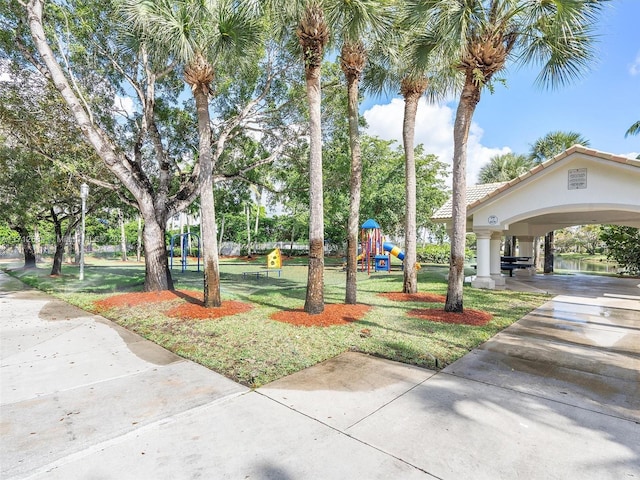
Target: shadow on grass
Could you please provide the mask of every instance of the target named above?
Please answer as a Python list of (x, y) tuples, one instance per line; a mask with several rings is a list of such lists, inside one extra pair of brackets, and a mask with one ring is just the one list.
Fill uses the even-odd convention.
[(437, 369), (443, 367), (445, 362), (428, 352), (416, 348), (403, 342), (395, 341), (384, 341), (381, 345), (383, 349), (376, 352), (369, 352), (364, 349), (361, 351), (375, 356), (418, 366)]

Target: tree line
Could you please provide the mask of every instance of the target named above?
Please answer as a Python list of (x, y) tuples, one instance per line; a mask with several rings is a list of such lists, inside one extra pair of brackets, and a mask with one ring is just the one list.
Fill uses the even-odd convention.
[[(314, 315), (324, 309), (323, 281), (325, 225), (325, 193), (334, 178), (327, 175), (327, 165), (338, 159), (348, 165), (346, 237), (347, 249), (346, 303), (356, 303), (356, 251), (364, 170), (359, 115), (360, 85), (373, 91), (400, 91), (406, 103), (403, 125), (405, 266), (403, 291), (417, 292), (416, 267), (417, 167), (414, 139), (417, 100), (425, 94), (432, 101), (454, 94), (459, 100), (454, 125), (452, 192), (454, 217), (446, 311), (462, 311), (466, 222), (466, 148), (473, 114), (484, 90), (490, 90), (510, 63), (540, 65), (539, 83), (555, 88), (583, 75), (594, 56), (594, 30), (605, 1), (476, 0), (458, 3), (445, 0), (396, 1), (392, 0), (257, 0), (234, 1), (160, 0), (66, 1), (18, 0), (0, 6), (3, 27), (0, 41), (17, 87), (33, 81), (55, 97), (56, 112), (62, 125), (85, 144), (81, 149), (62, 147), (51, 132), (34, 133), (18, 120), (2, 132), (14, 141), (13, 126), (25, 130), (19, 145), (27, 145), (64, 175), (82, 178), (138, 210), (144, 222), (145, 290), (173, 289), (164, 240), (167, 219), (198, 201), (205, 257), (204, 294), (206, 307), (220, 306), (215, 194), (225, 185), (243, 181), (266, 189), (283, 189), (282, 198), (297, 211), (308, 208), (309, 265), (305, 311)], [(343, 77), (336, 83), (322, 82), (327, 51), (333, 52)], [(346, 97), (346, 115), (342, 117), (326, 106)], [(347, 146), (334, 151), (325, 148), (341, 134)]]

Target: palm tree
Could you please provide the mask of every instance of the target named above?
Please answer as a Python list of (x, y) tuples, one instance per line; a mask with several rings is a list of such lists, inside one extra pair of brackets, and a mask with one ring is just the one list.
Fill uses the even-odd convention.
[(347, 226), (347, 257), (345, 303), (354, 305), (357, 301), (357, 255), (359, 224), (359, 215), (362, 179), (362, 168), (359, 129), (359, 86), (367, 58), (367, 49), (362, 37), (379, 37), (384, 34), (390, 24), (389, 10), (378, 0), (333, 0), (326, 3), (327, 21), (342, 41), (340, 56), (340, 66), (345, 76), (347, 85), (349, 140), (351, 157), (350, 174), (350, 193), (349, 212)]
[(416, 192), (417, 186), (415, 156), (415, 125), (419, 99), (426, 90), (428, 83), (426, 76), (417, 76), (407, 75), (401, 80), (400, 91), (405, 103), (403, 118), (403, 141), (405, 158), (405, 256), (403, 274), (403, 293), (416, 293), (418, 289), (416, 264), (417, 260), (417, 207)]
[(511, 153), (495, 155), (490, 161), (480, 169), (478, 176), (478, 183), (483, 184), (488, 183), (503, 182), (511, 180), (525, 173), (534, 166), (534, 162), (528, 156)]
[(126, 0), (122, 7), (129, 20), (138, 26), (157, 55), (168, 54), (184, 64), (184, 80), (191, 88), (197, 111), (199, 142), (198, 146), (201, 219), (204, 273), (204, 303), (206, 307), (219, 307), (221, 303), (213, 187), (213, 159), (209, 99), (215, 74), (215, 62), (235, 60), (239, 64), (241, 58), (246, 58), (247, 53), (260, 39), (258, 24), (248, 10), (240, 8), (230, 0), (223, 0), (203, 2), (196, 0), (161, 0), (150, 2), (143, 0)]
[(309, 260), (306, 296), (304, 308), (305, 312), (312, 314), (318, 314), (324, 312), (324, 218), (322, 163), (321, 111), (321, 89), (320, 72), (325, 48), (329, 39), (329, 31), (322, 8), (319, 3), (311, 2), (306, 7), (296, 30), (296, 34), (303, 52), (307, 100), (309, 108), (309, 120), (310, 124), (309, 167), (310, 184), (309, 195), (310, 208), (309, 231)]
[(587, 147), (591, 143), (579, 133), (571, 131), (553, 131), (548, 133), (536, 141), (531, 147), (529, 158), (536, 163), (541, 163), (554, 157), (574, 145), (578, 144)]
[(345, 41), (341, 49), (340, 64), (347, 80), (348, 102), (349, 141), (351, 155), (350, 178), (350, 193), (349, 212), (347, 224), (347, 254), (345, 304), (357, 304), (357, 256), (359, 225), (359, 215), (362, 179), (362, 170), (361, 151), (359, 133), (359, 83), (366, 61), (366, 51), (363, 43), (359, 41)]
[(466, 166), (467, 142), (472, 118), (484, 87), (491, 87), (495, 75), (503, 70), (509, 59), (522, 64), (542, 64), (542, 70), (538, 77), (538, 83), (553, 87), (561, 85), (579, 76), (591, 59), (594, 40), (594, 24), (605, 1), (587, 0), (520, 1), (506, 0), (469, 0), (462, 2), (447, 0), (412, 0), (407, 2), (413, 17), (426, 20), (428, 26), (425, 32), (426, 44), (441, 51), (444, 58), (456, 58), (455, 65), (464, 80), (454, 121), (454, 143), (452, 185), (453, 232), (451, 240), (451, 254), (445, 311), (462, 312), (466, 229)]
[(373, 58), (371, 67), (367, 72), (365, 80), (366, 88), (375, 93), (390, 92), (399, 88), (405, 103), (403, 118), (403, 144), (405, 159), (405, 253), (403, 276), (403, 293), (414, 293), (418, 292), (417, 273), (417, 219), (415, 147), (415, 128), (417, 111), (420, 99), (424, 94), (432, 102), (445, 97), (447, 93), (455, 89), (455, 80), (445, 63), (431, 55), (432, 49), (422, 44), (415, 25), (406, 20), (407, 12), (402, 11), (401, 18), (390, 35), (382, 38), (372, 53)]
[[(584, 146), (589, 146), (590, 142), (579, 133), (571, 131), (553, 131), (540, 138), (532, 145), (529, 157), (533, 162), (538, 164), (550, 159), (576, 144)], [(544, 248), (544, 265), (543, 269), (544, 273), (552, 273), (554, 270), (553, 266), (554, 260), (554, 231), (550, 231), (545, 235)]]
[[(318, 314), (324, 312), (324, 219), (322, 151), (321, 106), (321, 67), (325, 50), (330, 38), (329, 28), (326, 20), (323, 0), (264, 0), (256, 2), (263, 5), (270, 20), (270, 26), (275, 30), (274, 35), (279, 42), (288, 46), (302, 56), (305, 75), (305, 85), (309, 115), (309, 201), (310, 207), (309, 230), (309, 258), (307, 288), (304, 309), (308, 314)], [(296, 47), (292, 44), (291, 27), (295, 26)]]

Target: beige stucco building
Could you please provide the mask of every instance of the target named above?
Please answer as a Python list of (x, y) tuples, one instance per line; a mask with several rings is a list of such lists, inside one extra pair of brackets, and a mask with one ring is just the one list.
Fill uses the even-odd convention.
[[(477, 277), (471, 282), (474, 287), (492, 289), (505, 282), (501, 272), (500, 246), (502, 235), (513, 235), (518, 237), (520, 256), (533, 257), (534, 237), (544, 235), (550, 231), (576, 225), (599, 224), (611, 224), (640, 227), (640, 161), (595, 150), (576, 145), (509, 182), (480, 185), (467, 188), (467, 231), (477, 235)], [(436, 212), (433, 219), (446, 224), (449, 232), (452, 224), (451, 202), (449, 202)]]

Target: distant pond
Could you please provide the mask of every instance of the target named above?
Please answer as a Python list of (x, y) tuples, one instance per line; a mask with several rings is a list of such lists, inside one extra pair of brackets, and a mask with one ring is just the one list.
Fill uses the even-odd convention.
[(612, 273), (616, 273), (618, 270), (618, 264), (604, 259), (602, 261), (589, 259), (570, 259), (557, 256), (554, 259), (554, 270), (563, 270), (581, 272)]

